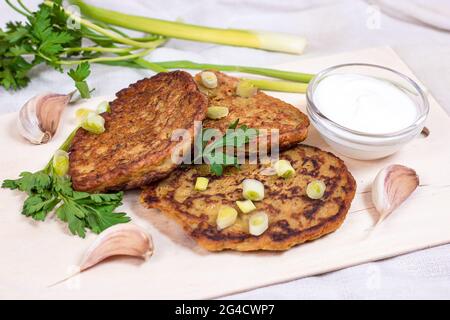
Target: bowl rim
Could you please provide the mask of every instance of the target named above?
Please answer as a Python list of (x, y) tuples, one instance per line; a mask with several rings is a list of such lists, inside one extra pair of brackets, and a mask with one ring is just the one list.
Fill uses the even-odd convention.
[[(417, 82), (404, 74), (393, 69), (379, 65), (366, 63), (349, 63), (345, 64), (340, 64), (325, 69), (315, 75), (309, 83), (306, 94), (307, 106), (307, 110), (321, 119), (327, 121), (332, 126), (355, 135), (371, 138), (395, 138), (416, 131), (419, 126), (425, 121), (428, 116), (430, 109), (429, 101), (427, 95), (423, 89), (419, 86)], [(316, 105), (315, 105), (313, 97), (315, 88), (318, 82), (322, 80), (326, 75), (333, 71), (347, 67), (366, 67), (385, 70), (390, 72), (410, 83), (417, 92), (421, 99), (425, 110), (420, 115), (413, 124), (401, 130), (389, 133), (369, 133), (348, 128), (330, 119), (322, 113)]]

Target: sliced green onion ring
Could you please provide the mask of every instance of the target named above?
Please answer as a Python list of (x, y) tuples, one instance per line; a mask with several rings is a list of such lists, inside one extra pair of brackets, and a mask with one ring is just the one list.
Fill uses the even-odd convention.
[(93, 112), (88, 114), (84, 121), (81, 123), (81, 127), (86, 130), (92, 133), (96, 134), (100, 134), (104, 132), (105, 130), (105, 126), (104, 128), (105, 121), (103, 117)]
[(205, 71), (201, 73), (201, 79), (203, 86), (207, 87), (205, 88), (213, 89), (217, 87), (218, 85), (218, 80), (216, 74), (210, 71)]
[(203, 191), (207, 190), (208, 185), (209, 181), (210, 180), (204, 177), (197, 177), (194, 189), (197, 191)]
[(258, 89), (258, 88), (248, 81), (244, 80), (240, 80), (236, 88), (236, 94), (241, 97), (245, 98), (249, 98), (254, 96), (257, 93)]
[(259, 236), (265, 232), (268, 228), (268, 221), (269, 223), (268, 215), (264, 212), (262, 210), (251, 215), (249, 219), (249, 232), (250, 234), (255, 236)]
[(219, 210), (216, 222), (218, 230), (222, 230), (228, 227), (233, 225), (237, 219), (238, 213), (234, 208), (227, 206), (222, 206)]
[(314, 180), (307, 185), (306, 192), (308, 197), (315, 200), (321, 199), (324, 195), (326, 188), (326, 186), (324, 182), (319, 180)]
[(69, 167), (69, 156), (67, 152), (63, 150), (57, 150), (54, 155), (52, 161), (52, 166), (55, 173), (59, 176), (64, 176), (68, 173)]
[(254, 204), (251, 200), (246, 200), (244, 201), (236, 201), (236, 205), (237, 205), (241, 212), (245, 214), (253, 211), (256, 210), (256, 206)]
[(109, 112), (110, 110), (110, 106), (108, 101), (103, 101), (98, 105), (96, 110), (98, 114), (105, 113), (105, 112)]
[(295, 170), (292, 166), (290, 162), (287, 160), (279, 160), (275, 162), (273, 166), (278, 176), (284, 178), (289, 178), (295, 175)]
[(208, 108), (207, 113), (207, 118), (212, 119), (214, 120), (223, 118), (229, 115), (229, 110), (227, 107), (217, 106), (212, 106)]
[(264, 199), (264, 186), (260, 181), (253, 179), (245, 179), (243, 182), (243, 197), (248, 200), (256, 201), (260, 201)]
[(78, 124), (79, 122), (80, 124), (84, 122), (89, 114), (91, 113), (95, 113), (94, 111), (89, 109), (84, 108), (80, 108), (75, 111), (75, 116)]

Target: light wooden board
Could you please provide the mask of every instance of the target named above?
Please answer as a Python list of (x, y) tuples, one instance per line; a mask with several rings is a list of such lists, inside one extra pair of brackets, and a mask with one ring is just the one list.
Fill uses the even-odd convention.
[[(79, 261), (83, 252), (94, 239), (95, 235), (89, 235), (85, 240), (69, 235), (66, 227), (54, 218), (40, 224), (22, 216), (20, 212), (24, 195), (7, 190), (0, 191), (0, 209), (2, 222), (0, 226), (0, 251), (2, 256), (0, 266), (0, 298), (84, 298), (146, 298), (153, 299), (176, 298), (192, 299), (217, 297), (250, 289), (335, 270), (450, 242), (450, 120), (443, 110), (431, 96), (431, 113), (426, 125), (432, 133), (428, 138), (418, 138), (394, 156), (378, 161), (357, 161), (343, 158), (357, 180), (358, 190), (347, 219), (338, 231), (324, 238), (295, 248), (285, 253), (209, 253), (202, 250), (186, 237), (179, 227), (159, 212), (144, 209), (138, 202), (138, 192), (127, 193), (123, 209), (152, 234), (156, 248), (154, 256), (146, 263), (126, 258), (112, 259), (63, 284), (50, 288), (48, 285), (66, 276)], [(78, 104), (65, 113), (64, 128), (51, 143), (41, 146), (31, 146), (20, 139), (15, 130), (16, 113), (0, 117), (0, 179), (14, 178), (23, 170), (37, 170), (45, 164), (48, 158), (74, 126), (73, 109), (83, 106)], [(371, 205), (369, 189), (373, 178), (382, 167), (396, 162), (416, 169), (423, 184), (405, 204), (369, 236), (369, 232), (377, 216)], [(336, 64), (356, 62), (377, 63), (413, 76), (408, 68), (390, 48), (377, 48), (309, 60), (304, 59), (278, 67), (290, 70), (316, 72)], [(305, 110), (305, 97), (293, 94), (273, 94)], [(307, 143), (330, 151), (315, 130), (311, 129)], [(93, 108), (101, 98), (88, 102)]]

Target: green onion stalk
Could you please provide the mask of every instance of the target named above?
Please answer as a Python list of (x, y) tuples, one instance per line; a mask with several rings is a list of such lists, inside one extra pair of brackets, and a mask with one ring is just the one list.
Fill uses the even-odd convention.
[(265, 90), (285, 92), (296, 93), (306, 93), (309, 84), (289, 81), (276, 81), (261, 79), (246, 79), (248, 78), (242, 80), (244, 80), (259, 88), (260, 89)]
[(156, 68), (162, 68), (167, 71), (167, 69), (182, 69), (203, 70), (208, 69), (212, 70), (236, 72), (241, 72), (266, 76), (279, 79), (290, 80), (288, 81), (283, 81), (263, 79), (244, 79), (253, 85), (263, 90), (296, 93), (306, 93), (309, 81), (315, 76), (312, 74), (293, 72), (273, 69), (263, 68), (212, 64), (200, 64), (188, 61), (153, 62), (150, 62), (144, 59), (139, 59), (141, 61), (102, 61), (98, 63), (109, 65), (153, 70)]
[[(155, 72), (164, 72), (173, 69), (207, 70), (205, 69), (253, 74), (287, 81), (275, 81), (267, 79), (247, 79), (254, 85), (261, 89), (276, 91), (305, 93), (307, 85), (314, 76), (312, 74), (256, 67), (200, 63), (185, 61), (150, 62), (144, 58), (147, 54), (167, 41), (167, 37), (176, 37), (185, 39), (255, 47), (251, 36), (247, 36), (252, 32), (240, 30), (228, 30), (196, 26), (180, 23), (127, 15), (120, 13), (91, 6), (79, 0), (71, 0), (70, 2), (79, 6), (84, 15), (89, 16), (92, 20), (77, 16), (65, 9), (65, 13), (80, 24), (84, 29), (84, 35), (97, 45), (93, 46), (66, 48), (66, 53), (81, 52), (93, 52), (113, 54), (117, 56), (103, 56), (79, 60), (67, 59), (56, 61), (59, 65), (71, 65), (86, 62), (145, 69), (151, 70)], [(111, 24), (148, 33), (145, 37), (138, 38), (130, 37), (122, 31), (110, 25)], [(101, 41), (113, 41), (114, 45), (102, 46)], [(46, 5), (53, 6), (53, 1), (43, 1)], [(230, 41), (236, 36), (240, 43)], [(31, 12), (23, 6), (24, 14)], [(267, 49), (265, 46), (258, 48)]]
[(69, 0), (70, 3), (79, 7), (83, 15), (87, 16), (101, 22), (118, 26), (128, 29), (174, 38), (236, 46), (246, 47), (297, 54), (302, 54), (306, 46), (306, 42), (305, 38), (295, 35), (271, 32), (263, 32), (234, 29), (226, 29), (207, 27), (183, 23), (126, 14), (89, 5), (80, 0)]
[[(136, 64), (143, 68), (150, 69), (157, 72), (163, 72), (167, 69), (186, 69), (203, 70), (208, 69), (232, 72), (240, 72), (253, 74), (291, 81), (307, 83), (312, 79), (314, 75), (306, 73), (294, 72), (265, 68), (242, 66), (212, 64), (198, 63), (187, 61), (150, 62), (144, 59), (136, 59), (134, 62), (129, 60), (133, 59), (133, 55), (123, 56), (117, 59), (105, 59), (101, 58), (90, 62), (117, 62), (123, 62), (123, 66)], [(99, 48), (98, 52), (127, 52), (127, 49), (146, 48), (153, 49), (165, 43), (166, 38), (158, 38), (153, 35), (148, 36), (152, 39), (148, 43), (131, 39), (124, 33), (108, 25), (109, 21), (101, 20), (103, 16), (91, 15), (92, 18), (99, 20), (102, 27), (87, 20), (76, 16), (66, 10), (66, 14), (82, 25), (122, 44), (131, 45), (131, 48), (110, 48), (88, 47), (88, 50), (93, 51)], [(100, 9), (86, 4), (82, 1), (70, 1), (81, 7), (82, 12), (88, 15), (91, 12), (104, 12)], [(44, 1), (47, 5), (52, 6), (51, 1)], [(177, 22), (165, 22), (171, 24), (182, 24)], [(128, 21), (133, 18), (129, 17), (122, 17)], [(113, 12), (112, 15), (114, 14), (121, 16), (121, 13)], [(106, 25), (110, 30), (104, 29)], [(82, 10), (86, 8), (87, 13)], [(142, 31), (149, 32), (147, 29)], [(144, 18), (154, 20), (156, 19)]]

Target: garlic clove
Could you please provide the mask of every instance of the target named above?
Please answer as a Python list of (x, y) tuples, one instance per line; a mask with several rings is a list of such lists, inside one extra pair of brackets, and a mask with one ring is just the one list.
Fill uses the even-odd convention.
[(61, 115), (64, 109), (71, 100), (73, 93), (67, 94), (67, 95), (51, 93), (45, 93), (34, 97), (27, 101), (21, 109), (19, 113), (18, 125), (19, 133), (30, 142), (34, 144), (40, 144), (47, 143), (55, 134), (59, 126)]
[(372, 201), (380, 216), (379, 220), (377, 224), (381, 223), (382, 221), (396, 209), (412, 194), (419, 184), (419, 177), (413, 169), (400, 165), (391, 165), (381, 170), (377, 175), (372, 186)]
[(69, 279), (94, 266), (109, 257), (122, 255), (123, 256), (133, 256), (147, 260), (153, 253), (153, 244), (151, 236), (142, 228), (132, 223), (128, 223), (126, 224), (118, 224), (107, 229), (100, 234), (87, 250), (83, 256), (81, 264), (77, 267), (75, 271), (63, 279), (48, 286), (51, 287), (55, 286)]
[(147, 260), (153, 253), (153, 243), (151, 238), (144, 229), (134, 224), (129, 223), (127, 224), (119, 224), (111, 227), (102, 232), (87, 250), (80, 265), (80, 272), (92, 267), (105, 259), (109, 257), (121, 255), (138, 257)]

